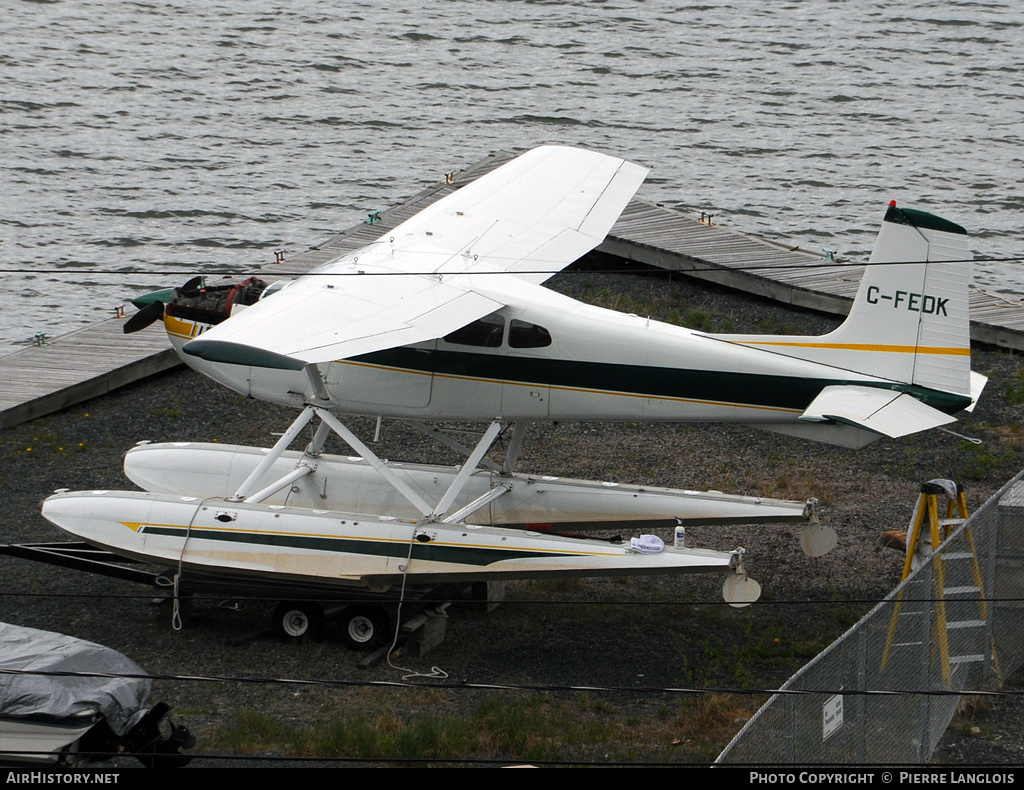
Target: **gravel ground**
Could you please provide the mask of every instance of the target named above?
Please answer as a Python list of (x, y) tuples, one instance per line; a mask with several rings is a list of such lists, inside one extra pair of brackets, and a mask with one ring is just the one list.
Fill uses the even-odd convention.
[[(510, 603), (489, 614), (454, 610), (445, 643), (425, 659), (401, 657), (402, 665), (425, 672), (436, 664), (460, 682), (554, 685), (774, 687), (832, 640), (899, 580), (902, 556), (879, 545), (881, 532), (906, 528), (921, 482), (938, 476), (963, 480), (973, 510), (1019, 470), (1019, 407), (1008, 401), (1014, 387), (1024, 388), (1024, 367), (1015, 355), (984, 349), (975, 352), (974, 367), (991, 378), (975, 414), (965, 415), (955, 430), (986, 440), (979, 448), (937, 430), (852, 451), (733, 426), (562, 424), (533, 426), (519, 465), (521, 471), (799, 499), (819, 497), (826, 522), (839, 532), (839, 546), (822, 559), (802, 555), (795, 526), (692, 528), (687, 541), (714, 548), (748, 547), (748, 572), (762, 584), (764, 605), (736, 611), (719, 606), (719, 580), (687, 577), (511, 585)], [(168, 605), (156, 605), (150, 590), (119, 581), (5, 557), (2, 620), (90, 639), (119, 650), (155, 674), (263, 679), (294, 678), (397, 681), (403, 674), (383, 665), (363, 671), (332, 631), (321, 644), (283, 645), (266, 632), (270, 604), (252, 603), (239, 611), (207, 604), (182, 631), (172, 630)], [(293, 416), (286, 410), (241, 398), (183, 369), (0, 433), (0, 492), (10, 515), (1, 540), (12, 543), (63, 539), (63, 535), (39, 516), (39, 502), (55, 489), (131, 488), (121, 472), (122, 454), (139, 440), (192, 440), (268, 446)], [(389, 712), (402, 719), (428, 711), (458, 714), (476, 704), (483, 693), (465, 690), (430, 691), (189, 680), (157, 681), (155, 695), (171, 702), (199, 740), (201, 751), (230, 752), (223, 729), (243, 711), (260, 711), (287, 725), (306, 728), (340, 714)], [(560, 290), (629, 312), (661, 316), (714, 331), (822, 333), (837, 324), (834, 319), (679, 279), (575, 271), (552, 281)], [(1022, 704), (1002, 697), (956, 722), (936, 758), (948, 762), (1021, 763)], [(385, 424), (383, 457), (437, 462), (446, 455), (397, 424)], [(617, 693), (606, 704), (640, 720), (681, 701), (677, 696)], [(364, 438), (373, 432), (369, 421), (352, 421)]]

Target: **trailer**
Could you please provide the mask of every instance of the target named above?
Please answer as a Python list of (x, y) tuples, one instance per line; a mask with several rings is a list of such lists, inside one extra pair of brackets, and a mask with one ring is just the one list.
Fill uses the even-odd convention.
[[(395, 644), (402, 644), (407, 653), (421, 656), (444, 641), (449, 606), (454, 602), (470, 602), (494, 607), (504, 596), (504, 584), (499, 582), (463, 584), (409, 585), (402, 590), (373, 591), (328, 584), (225, 575), (213, 575), (169, 569), (157, 569), (79, 541), (0, 544), (0, 555), (7, 555), (150, 586), (174, 606), (173, 620), (178, 624), (190, 619), (198, 599), (276, 601), (269, 628), (283, 641), (296, 643), (321, 639), (328, 623), (339, 625), (342, 642), (351, 650), (372, 653), (361, 664), (371, 664)], [(401, 620), (396, 639), (395, 624)]]

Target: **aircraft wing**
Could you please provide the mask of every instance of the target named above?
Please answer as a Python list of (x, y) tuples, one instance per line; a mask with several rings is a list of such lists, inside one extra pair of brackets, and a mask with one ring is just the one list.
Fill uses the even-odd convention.
[(851, 425), (893, 438), (955, 422), (955, 418), (927, 405), (908, 394), (886, 389), (851, 385), (825, 386), (799, 419), (807, 421), (820, 422), (829, 420)]
[[(647, 174), (647, 169), (617, 158), (577, 148), (546, 146), (531, 150), (428, 207), (369, 246), (325, 265), (183, 346), (185, 352), (213, 361), (291, 368), (344, 358), (440, 337), (504, 306), (497, 284), (511, 276), (539, 284), (600, 244)], [(487, 296), (473, 287), (485, 277)]]

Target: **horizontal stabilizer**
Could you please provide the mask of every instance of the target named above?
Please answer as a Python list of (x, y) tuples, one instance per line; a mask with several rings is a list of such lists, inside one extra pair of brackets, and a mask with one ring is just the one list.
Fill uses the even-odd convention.
[(850, 425), (890, 437), (898, 437), (954, 422), (954, 418), (917, 400), (911, 395), (890, 390), (870, 387), (837, 385), (825, 387), (804, 412), (799, 419), (812, 422), (833, 421)]
[(973, 411), (981, 395), (984, 388), (988, 381), (988, 377), (971, 370), (970, 375), (971, 401), (970, 405), (964, 408), (968, 413)]

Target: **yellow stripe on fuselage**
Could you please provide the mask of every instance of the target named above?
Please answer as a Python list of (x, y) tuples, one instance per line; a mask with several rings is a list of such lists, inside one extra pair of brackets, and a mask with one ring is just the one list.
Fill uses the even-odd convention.
[(914, 353), (938, 355), (970, 356), (970, 347), (961, 348), (951, 347), (927, 347), (902, 345), (838, 343), (793, 342), (781, 341), (730, 341), (742, 345), (771, 346), (808, 348), (835, 350), (864, 351), (890, 353)]
[(167, 333), (172, 336), (187, 340), (192, 339), (210, 326), (196, 322), (177, 318), (164, 313), (164, 322)]

